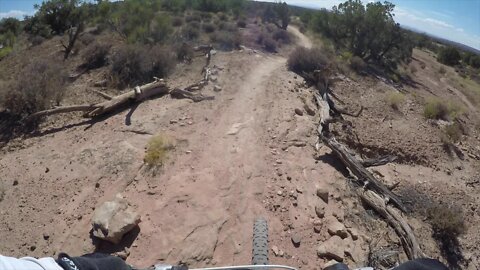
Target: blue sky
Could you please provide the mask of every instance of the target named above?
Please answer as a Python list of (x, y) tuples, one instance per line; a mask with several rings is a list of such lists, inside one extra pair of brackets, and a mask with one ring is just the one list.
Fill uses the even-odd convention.
[[(465, 44), (480, 50), (480, 0), (389, 0), (396, 5), (395, 12), (395, 20), (402, 25), (410, 27), (444, 38)], [(36, 3), (41, 3), (41, 0), (0, 0), (0, 18), (11, 16), (21, 18), (25, 15), (32, 15), (34, 11), (33, 6)], [(345, 1), (339, 0), (285, 0), (287, 3), (302, 6), (317, 8), (329, 8)], [(370, 2), (370, 0), (361, 0), (365, 3)]]

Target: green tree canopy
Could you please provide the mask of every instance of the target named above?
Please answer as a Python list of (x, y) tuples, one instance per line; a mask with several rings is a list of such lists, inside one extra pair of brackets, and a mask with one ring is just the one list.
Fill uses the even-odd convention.
[(458, 65), (461, 58), (461, 56), (459, 52), (456, 48), (452, 47), (446, 47), (441, 49), (437, 57), (438, 61), (442, 63), (451, 66)]

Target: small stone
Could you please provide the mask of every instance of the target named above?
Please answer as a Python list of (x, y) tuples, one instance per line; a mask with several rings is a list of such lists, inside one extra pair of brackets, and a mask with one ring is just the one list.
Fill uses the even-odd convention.
[(179, 122), (178, 121), (173, 119), (171, 121), (170, 119), (170, 124), (174, 124)]
[(43, 234), (43, 239), (45, 240), (49, 240), (50, 236), (46, 233)]
[(324, 187), (317, 187), (316, 193), (318, 197), (320, 197), (325, 203), (329, 203), (328, 202), (329, 191)]
[(325, 205), (320, 203), (317, 203), (316, 207), (315, 205), (315, 212), (317, 216), (317, 217), (322, 218), (324, 218), (325, 214)]
[(13, 182), (13, 186), (17, 186), (19, 182), (17, 181), (19, 180), (14, 180)]
[(51, 170), (47, 167), (46, 166), (45, 173), (47, 173)]
[(294, 110), (297, 115), (302, 116), (303, 116), (303, 111), (299, 108), (297, 108)]
[(100, 186), (100, 184), (98, 182), (95, 184), (95, 188), (99, 188)]
[(299, 234), (295, 233), (291, 236), (291, 240), (293, 244), (295, 247), (299, 247), (301, 242), (301, 236)]
[(219, 79), (215, 76), (211, 76), (210, 79), (210, 81), (215, 82)]
[(216, 92), (220, 92), (222, 89), (223, 88), (217, 85), (215, 85), (213, 90)]
[(280, 196), (284, 195), (283, 194), (283, 192), (279, 190), (278, 192), (277, 190), (277, 195)]
[[(296, 187), (296, 191), (301, 194), (303, 193), (303, 191), (300, 187)], [(287, 176), (287, 178), (288, 178), (288, 177)]]
[(272, 245), (272, 251), (275, 256), (279, 256), (279, 251), (278, 247), (274, 245), (273, 247)]
[(314, 226), (314, 232), (316, 233), (320, 233), (321, 231), (321, 226)]
[(30, 248), (30, 251), (32, 251), (36, 250), (36, 246), (35, 245), (31, 245), (33, 246), (30, 246), (29, 250)]

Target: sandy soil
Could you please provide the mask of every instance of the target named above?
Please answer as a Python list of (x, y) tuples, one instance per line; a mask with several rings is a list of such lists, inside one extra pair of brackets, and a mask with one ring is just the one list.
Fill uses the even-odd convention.
[[(74, 116), (59, 122), (53, 117), (36, 136), (12, 143), (0, 157), (0, 173), (5, 192), (4, 200), (0, 204), (0, 253), (13, 256), (52, 256), (61, 252), (77, 255), (95, 250), (110, 252), (120, 251), (127, 247), (130, 253), (128, 262), (135, 265), (146, 266), (158, 261), (187, 263), (191, 266), (245, 264), (250, 262), (252, 225), (256, 217), (263, 216), (269, 221), (270, 243), (282, 251), (282, 256), (270, 256), (271, 261), (307, 269), (320, 269), (326, 262), (316, 256), (316, 247), (330, 236), (325, 229), (315, 233), (314, 225), (324, 222), (316, 218), (315, 207), (319, 198), (315, 194), (317, 186), (326, 186), (331, 193), (324, 220), (335, 218), (359, 232), (359, 240), (346, 239), (352, 255), (345, 260), (352, 266), (365, 266), (372, 240), (382, 233), (380, 244), (400, 243), (397, 237), (378, 217), (364, 210), (357, 198), (352, 194), (343, 174), (345, 170), (325, 147), (315, 151), (317, 116), (295, 114), (294, 110), (308, 105), (312, 97), (303, 80), (287, 70), (283, 54), (272, 55), (247, 49), (236, 52), (218, 52), (211, 62), (219, 71), (217, 84), (222, 87), (222, 92), (213, 92), (213, 82), (204, 90), (204, 94), (215, 95), (215, 100), (196, 103), (164, 97), (147, 101), (133, 108), (95, 122), (83, 121)], [(448, 188), (439, 188), (439, 196), (450, 188), (452, 197), (464, 196), (466, 205), (478, 205), (480, 199), (464, 181), (459, 185), (450, 180), (473, 175), (479, 162), (471, 160), (469, 165), (448, 175), (445, 169), (455, 168), (459, 161), (455, 160), (448, 167), (411, 165), (412, 157), (406, 156), (403, 162), (378, 168), (387, 182), (394, 178), (402, 180), (401, 188), (416, 184), (427, 190), (449, 182)], [(399, 115), (382, 122), (380, 99), (371, 99), (385, 87), (369, 88), (372, 84), (346, 79), (334, 87), (349, 105), (361, 100), (368, 107), (365, 115), (354, 123), (363, 144), (380, 134), (381, 147), (388, 148), (389, 136), (396, 140), (410, 132), (408, 113), (410, 109), (405, 108), (407, 120), (399, 121), (394, 130), (383, 133)], [(140, 229), (131, 233), (119, 247), (97, 242), (90, 237), (90, 219), (96, 206), (112, 198), (121, 192), (136, 208), (142, 217)], [(142, 167), (147, 140), (158, 133), (175, 138), (178, 144), (161, 171), (153, 175)], [(181, 66), (169, 82), (176, 87), (198, 80), (201, 60), (191, 66)], [(422, 235), (424, 246), (430, 256), (439, 258), (440, 252), (431, 238), (431, 230), (423, 221), (412, 217), (411, 221)], [(462, 241), (473, 267), (478, 266), (479, 253), (473, 245), (480, 242), (473, 226)], [(404, 143), (398, 149), (410, 146), (427, 160), (438, 148), (425, 153), (424, 148), (430, 138), (416, 137), (422, 144)], [(293, 29), (301, 45), (309, 47), (313, 44), (297, 30)], [(467, 221), (479, 221), (478, 209), (472, 207)], [(292, 234), (302, 239), (299, 247), (294, 247), (291, 241)], [(367, 126), (374, 131), (367, 134)]]

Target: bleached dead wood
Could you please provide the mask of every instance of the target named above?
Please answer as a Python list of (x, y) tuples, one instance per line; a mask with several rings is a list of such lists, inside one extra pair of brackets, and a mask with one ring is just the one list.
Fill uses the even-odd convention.
[(205, 100), (213, 100), (216, 98), (213, 96), (204, 96), (200, 94), (194, 94), (188, 91), (176, 88), (170, 91), (170, 95), (175, 98), (187, 98), (192, 100), (195, 102), (199, 102)]
[(166, 94), (170, 91), (163, 80), (159, 80), (139, 87), (136, 87), (132, 90), (120, 95), (113, 97), (109, 100), (100, 103), (79, 105), (60, 107), (43, 111), (37, 112), (29, 116), (27, 120), (50, 115), (64, 113), (79, 111), (85, 112), (84, 117), (92, 118), (101, 115), (111, 112), (131, 102), (139, 102), (156, 95)]
[(374, 177), (363, 165), (374, 165), (380, 162), (387, 162), (393, 159), (389, 157), (382, 159), (377, 162), (360, 160), (356, 158), (352, 151), (337, 141), (330, 132), (329, 128), (329, 124), (339, 119), (342, 119), (340, 112), (336, 110), (334, 104), (329, 98), (327, 89), (322, 95), (314, 94), (320, 109), (321, 119), (318, 128), (318, 135), (320, 140), (334, 152), (355, 177), (355, 181), (365, 188), (358, 188), (357, 192), (364, 202), (371, 207), (385, 219), (395, 231), (401, 240), (404, 249), (409, 259), (416, 259), (424, 256), (413, 232), (411, 228), (400, 212), (388, 203), (391, 202), (402, 211), (406, 211), (406, 208), (398, 197), (389, 189)]
[(387, 205), (383, 199), (375, 193), (367, 189), (366, 191), (359, 193), (362, 201), (372, 208), (383, 217), (384, 217), (400, 238), (402, 242), (405, 252), (409, 259), (414, 259), (424, 257), (423, 251), (422, 252), (414, 234), (411, 228), (402, 215), (393, 206)]
[(90, 90), (95, 93), (108, 100), (112, 100), (113, 98), (113, 97), (103, 92), (93, 89)]

